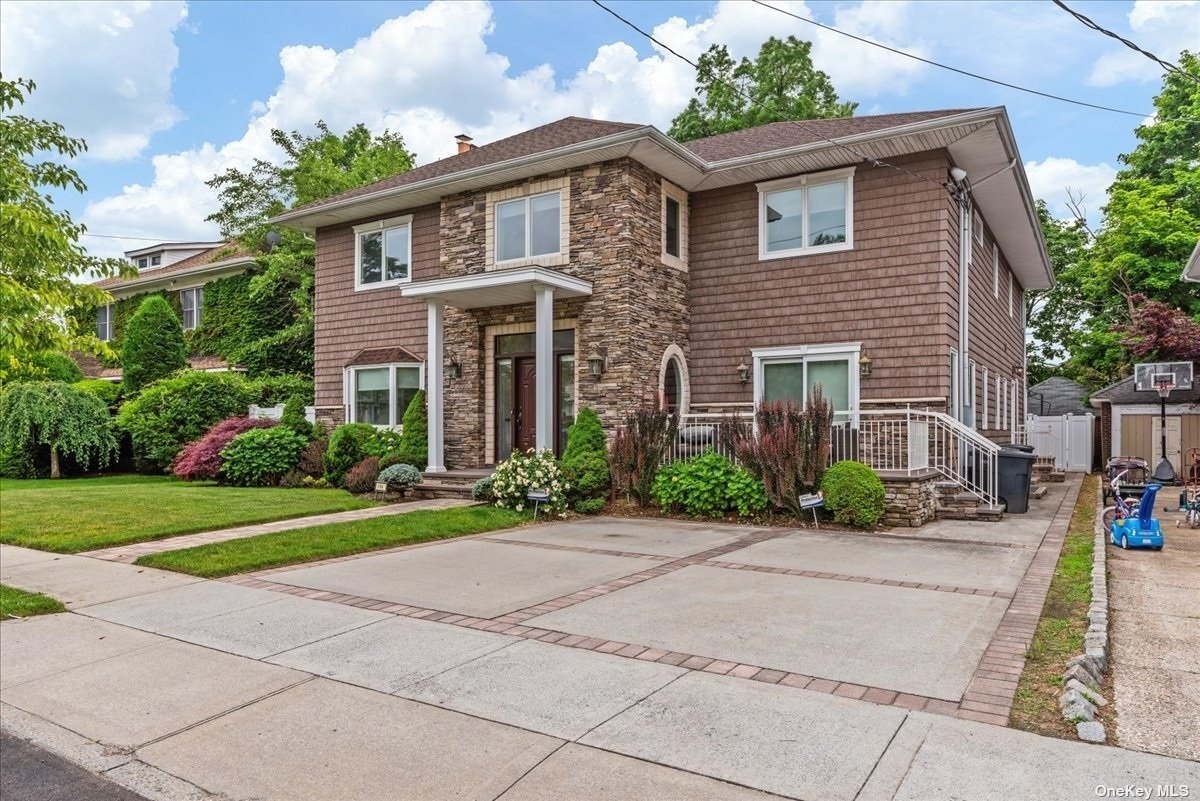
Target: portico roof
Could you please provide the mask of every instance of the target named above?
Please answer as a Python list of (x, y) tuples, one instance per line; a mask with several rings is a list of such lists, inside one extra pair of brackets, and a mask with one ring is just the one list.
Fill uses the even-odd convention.
[(539, 265), (508, 269), (495, 270), (454, 277), (416, 282), (402, 288), (401, 293), (403, 297), (431, 300), (440, 300), (450, 306), (462, 309), (480, 308), (534, 302), (534, 291), (540, 287), (553, 289), (555, 299), (591, 296), (592, 283)]

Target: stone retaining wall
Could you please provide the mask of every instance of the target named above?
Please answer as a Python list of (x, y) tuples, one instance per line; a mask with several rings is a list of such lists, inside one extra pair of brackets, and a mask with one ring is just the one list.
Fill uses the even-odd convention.
[(882, 524), (886, 526), (917, 527), (934, 520), (937, 512), (936, 491), (935, 487), (938, 479), (936, 473), (925, 476), (907, 477), (881, 477), (885, 487), (886, 509)]

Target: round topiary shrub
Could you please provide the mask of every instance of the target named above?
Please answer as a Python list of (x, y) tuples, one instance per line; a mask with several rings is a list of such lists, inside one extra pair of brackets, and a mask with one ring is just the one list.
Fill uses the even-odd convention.
[(304, 439), (287, 428), (277, 427), (251, 430), (235, 436), (221, 452), (223, 478), (229, 483), (244, 486), (276, 486), (282, 476), (296, 467), (301, 449), (306, 444)]
[(832, 512), (836, 522), (860, 528), (872, 528), (883, 518), (886, 508), (885, 488), (881, 480), (871, 468), (859, 462), (846, 460), (836, 463), (826, 471), (821, 484), (826, 509)]
[(390, 491), (402, 493), (420, 483), (422, 478), (421, 473), (417, 468), (409, 464), (394, 464), (382, 469), (379, 473), (377, 480), (381, 482), (386, 482)]
[(379, 474), (379, 458), (374, 456), (369, 456), (357, 463), (346, 473), (343, 484), (346, 490), (353, 493), (366, 493), (374, 491)]
[(473, 500), (491, 503), (495, 500), (493, 489), (493, 477), (489, 475), (479, 479), (473, 484), (472, 489), (471, 496)]
[(373, 452), (375, 445), (377, 432), (373, 426), (363, 423), (351, 423), (337, 428), (330, 438), (328, 448), (324, 455), (324, 476), (329, 483), (335, 486), (341, 486), (348, 471)]

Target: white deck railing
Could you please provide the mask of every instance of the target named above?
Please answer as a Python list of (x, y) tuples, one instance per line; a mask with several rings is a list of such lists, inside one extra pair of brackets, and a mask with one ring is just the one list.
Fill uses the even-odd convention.
[[(914, 409), (869, 409), (835, 414), (831, 435), (830, 461), (855, 460), (865, 463), (878, 473), (909, 476), (933, 472), (975, 494), (989, 504), (998, 504), (997, 461), (999, 446), (945, 413)], [(685, 459), (711, 449), (736, 462), (731, 445), (733, 428), (751, 432), (754, 418), (748, 410), (734, 414), (705, 412), (681, 415), (675, 440), (669, 445), (664, 463)]]

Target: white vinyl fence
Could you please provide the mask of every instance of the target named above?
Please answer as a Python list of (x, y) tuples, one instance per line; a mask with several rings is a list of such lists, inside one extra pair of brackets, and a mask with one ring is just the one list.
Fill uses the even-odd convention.
[(1027, 419), (1026, 428), (1029, 445), (1033, 446), (1035, 454), (1041, 457), (1052, 458), (1057, 469), (1074, 472), (1090, 472), (1093, 462), (1093, 429), (1096, 418), (1092, 415), (1069, 415), (1049, 416), (1030, 415)]
[[(248, 411), (248, 417), (256, 419), (266, 419), (277, 420), (281, 418), (283, 413), (284, 408), (283, 404), (267, 407), (251, 404)], [(305, 416), (309, 423), (314, 423), (316, 420), (314, 406), (305, 406)]]

